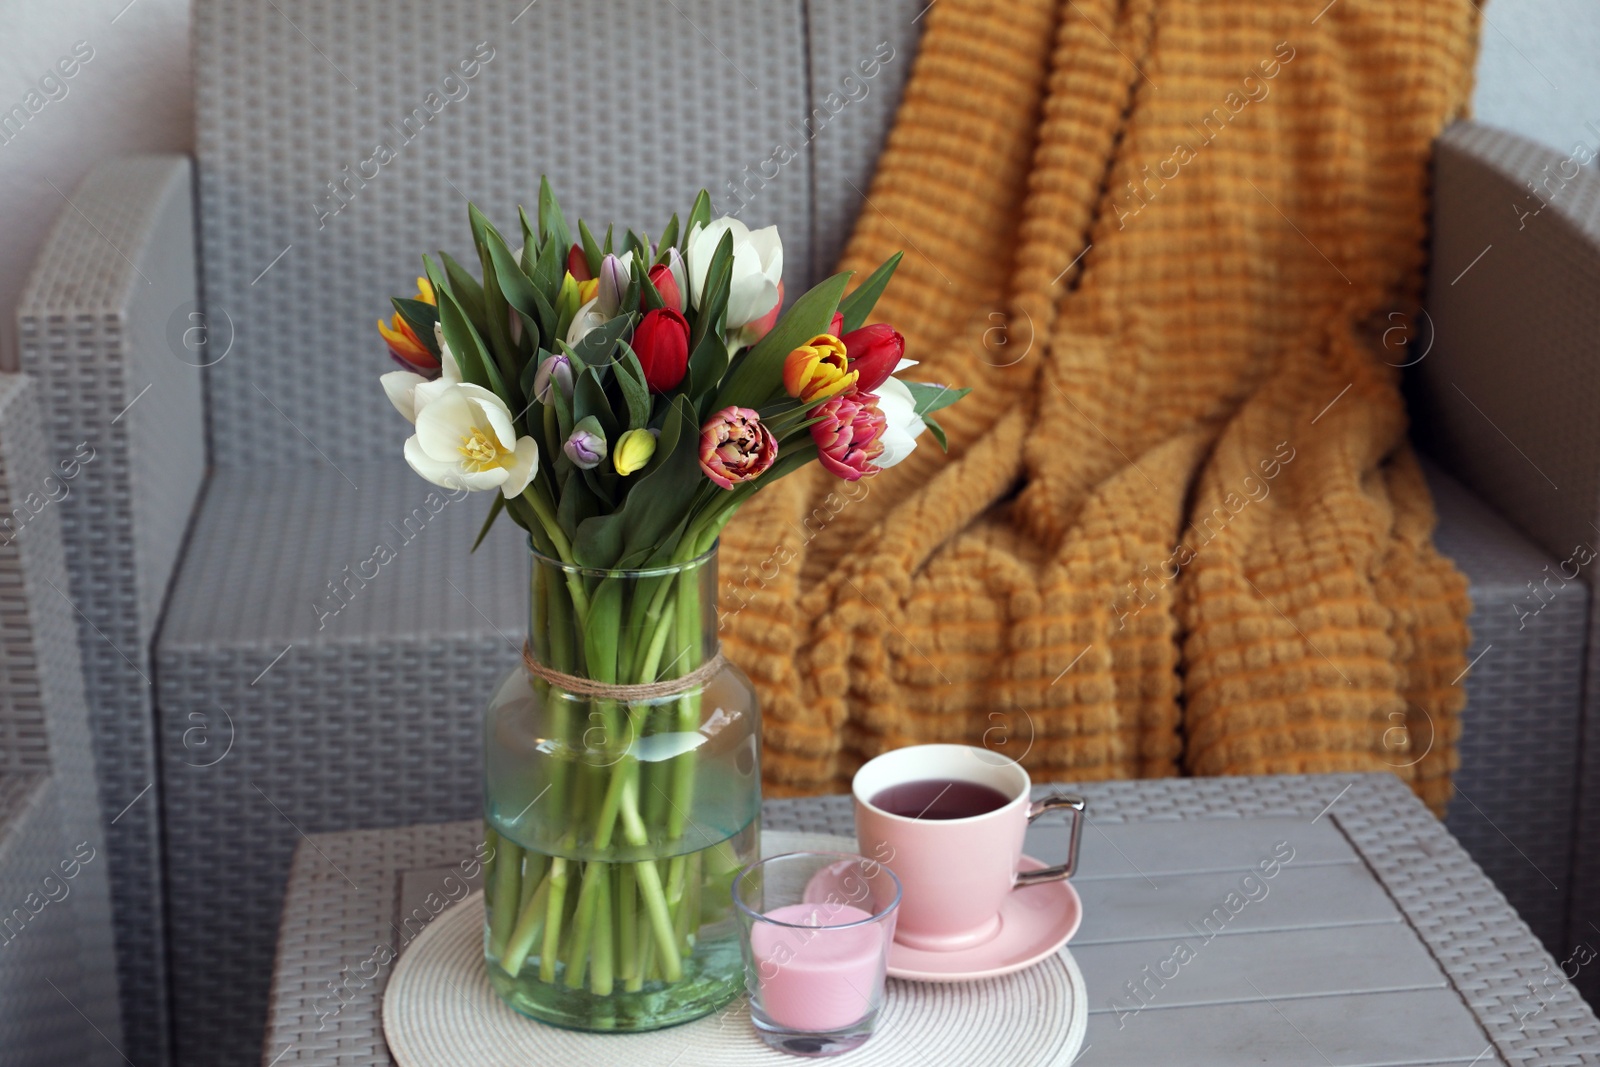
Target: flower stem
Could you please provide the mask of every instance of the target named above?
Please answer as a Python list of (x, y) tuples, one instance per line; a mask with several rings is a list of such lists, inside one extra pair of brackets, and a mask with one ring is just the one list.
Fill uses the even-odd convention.
[[(531, 485), (522, 495), (534, 512), (560, 559), (567, 563), (576, 563), (570, 542), (550, 506)], [(588, 612), (588, 598), (579, 575), (567, 572), (566, 579), (576, 617), (577, 628), (581, 631)]]
[(515, 926), (508, 940), (505, 951), (501, 956), (501, 968), (513, 978), (517, 975), (548, 920), (548, 905), (552, 883), (550, 875), (546, 875), (539, 883), (537, 888), (522, 909)]
[(503, 954), (520, 903), (522, 850), (519, 846), (502, 837), (496, 859), (494, 882), (494, 898), (490, 921), (490, 946), (492, 954), (499, 956)]
[(611, 877), (613, 865), (608, 863), (591, 863), (591, 869), (597, 869), (595, 916), (593, 930), (593, 946), (590, 956), (590, 990), (594, 995), (608, 996), (612, 991), (614, 981), (613, 932)]
[(540, 981), (549, 984), (555, 981), (555, 970), (558, 959), (563, 912), (565, 907), (568, 881), (568, 860), (563, 856), (553, 856), (549, 878), (550, 884), (541, 949), (540, 970)]
[[(660, 954), (663, 975), (668, 982), (681, 979), (681, 965), (670, 915), (658, 870), (654, 862), (647, 861), (638, 864), (637, 869), (640, 894), (650, 921), (656, 947)], [(626, 792), (621, 812), (625, 839), (631, 844), (642, 845), (648, 842), (647, 832), (638, 814), (636, 785), (630, 778), (624, 785)]]
[(591, 946), (600, 894), (598, 883), (603, 880), (603, 872), (607, 865), (596, 861), (585, 863), (579, 893), (578, 902), (565, 970), (565, 983), (569, 988), (576, 989), (582, 986), (587, 966), (591, 961)]
[(642, 959), (640, 947), (636, 864), (627, 864), (619, 867), (618, 875), (617, 914), (619, 973), (625, 992), (637, 992), (642, 988), (643, 978)]

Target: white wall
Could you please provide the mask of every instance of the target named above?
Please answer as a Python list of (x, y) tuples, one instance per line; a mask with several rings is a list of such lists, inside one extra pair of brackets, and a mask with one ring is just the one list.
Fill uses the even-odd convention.
[[(190, 152), (193, 142), (187, 0), (14, 0), (0, 8), (0, 116), (30, 99), (38, 109), (17, 132), (15, 122), (0, 138), (0, 345), (0, 367), (15, 368), (14, 305), (45, 235), (80, 180), (100, 161), (124, 154), (159, 151)], [(76, 44), (85, 41), (93, 56), (70, 78), (39, 85), (48, 74), (59, 78), (56, 63), (70, 57)]]
[[(11, 0), (0, 39), (0, 114), (19, 103), (78, 41), (87, 41), (95, 56), (67, 82), (66, 97), (46, 103), (8, 143), (0, 143), (0, 368), (15, 366), (13, 305), (47, 229), (66, 204), (51, 183), (67, 196), (98, 161), (132, 152), (189, 151), (193, 142), (188, 31), (190, 0), (74, 0), (70, 3)], [(1487, 4), (1474, 108), (1479, 120), (1512, 129), (1566, 151), (1579, 141), (1600, 148), (1600, 4), (1593, 0), (1492, 0)]]
[(1476, 120), (1518, 132), (1552, 147), (1568, 151), (1580, 142), (1593, 154), (1600, 146), (1600, 4), (1592, 0), (1493, 0), (1485, 6), (1474, 108)]

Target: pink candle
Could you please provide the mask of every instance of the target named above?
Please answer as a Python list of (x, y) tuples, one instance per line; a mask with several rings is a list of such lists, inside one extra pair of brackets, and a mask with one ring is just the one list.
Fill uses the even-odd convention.
[(872, 914), (847, 904), (785, 904), (766, 913), (766, 917), (789, 927), (757, 922), (751, 930), (751, 947), (757, 963), (763, 1011), (774, 1023), (799, 1031), (830, 1031), (850, 1026), (866, 1015), (884, 963), (883, 925), (874, 923), (837, 929), (838, 925), (870, 919)]

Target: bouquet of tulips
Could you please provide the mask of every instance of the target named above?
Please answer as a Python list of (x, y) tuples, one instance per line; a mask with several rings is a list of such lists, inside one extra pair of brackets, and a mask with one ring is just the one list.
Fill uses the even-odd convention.
[[(904, 339), (892, 326), (865, 322), (901, 258), (897, 253), (846, 296), (847, 273), (824, 280), (783, 311), (783, 250), (775, 227), (752, 231), (736, 218), (711, 219), (709, 196), (702, 190), (684, 224), (674, 215), (654, 242), (642, 233), (596, 235), (580, 220), (575, 240), (547, 182), (541, 182), (536, 218), (521, 211), (517, 248), (471, 205), (469, 219), (480, 268), (476, 275), (446, 254), (427, 258), (415, 298), (393, 300), (395, 317), (379, 328), (401, 370), (382, 376), (387, 397), (416, 430), (403, 446), (409, 466), (431, 483), (494, 493), (479, 541), (502, 511), (525, 529), (538, 554), (567, 566), (563, 579), (535, 595), (533, 639), (556, 671), (612, 685), (645, 686), (697, 668), (702, 634), (695, 594), (669, 580), (624, 585), (609, 575), (685, 564), (709, 552), (723, 526), (753, 493), (814, 460), (845, 481), (869, 477), (904, 460), (925, 428), (945, 443), (932, 414), (967, 391), (902, 380)], [(696, 879), (684, 842), (694, 786), (690, 753), (642, 768), (638, 743), (652, 733), (652, 702), (594, 698), (554, 733), (581, 765), (538, 805), (539, 836), (501, 824), (490, 901), (491, 954), (512, 977), (534, 953), (544, 982), (588, 983), (595, 993), (678, 979), (696, 927), (684, 887)], [(695, 693), (676, 699), (659, 729), (693, 732), (701, 726)], [(617, 847), (633, 849), (624, 879), (604, 857)], [(673, 802), (651, 808), (642, 775)]]

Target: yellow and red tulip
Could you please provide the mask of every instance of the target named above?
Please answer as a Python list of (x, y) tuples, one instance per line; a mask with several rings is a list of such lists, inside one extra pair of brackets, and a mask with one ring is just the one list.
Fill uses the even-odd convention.
[(790, 396), (810, 405), (854, 389), (859, 374), (848, 367), (847, 348), (839, 338), (831, 334), (818, 334), (804, 345), (793, 350), (786, 358), (783, 371), (784, 386)]
[[(394, 359), (403, 367), (429, 377), (436, 376), (440, 369), (439, 361), (432, 351), (418, 336), (404, 317), (397, 312), (386, 325), (381, 318), (376, 324)], [(436, 299), (432, 284), (424, 277), (417, 277), (418, 292), (415, 299), (425, 304), (436, 305)]]

